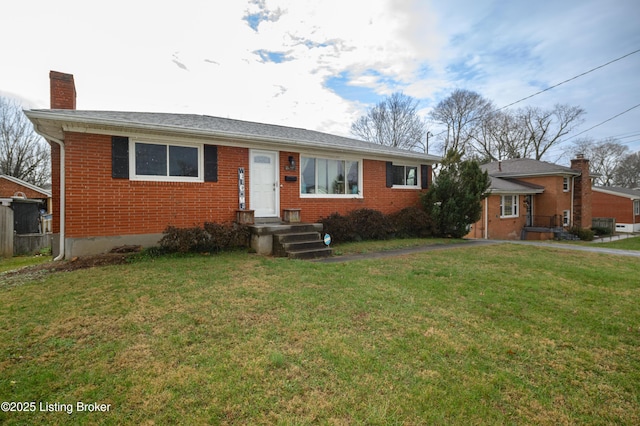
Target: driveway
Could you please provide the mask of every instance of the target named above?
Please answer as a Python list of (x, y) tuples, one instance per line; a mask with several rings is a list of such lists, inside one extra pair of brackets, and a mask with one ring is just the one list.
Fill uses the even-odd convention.
[(514, 244), (529, 245), (554, 248), (558, 249), (580, 251), (613, 255), (636, 257), (640, 257), (640, 251), (603, 248), (596, 246), (586, 246), (570, 244), (537, 242), (533, 241), (502, 241)]

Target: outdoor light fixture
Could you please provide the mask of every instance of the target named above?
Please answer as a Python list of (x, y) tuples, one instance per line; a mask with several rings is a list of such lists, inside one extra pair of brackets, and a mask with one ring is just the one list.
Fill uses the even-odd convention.
[(289, 156), (288, 159), (288, 166), (285, 166), (285, 170), (290, 171), (295, 171), (296, 169), (296, 165), (295, 160), (293, 156)]

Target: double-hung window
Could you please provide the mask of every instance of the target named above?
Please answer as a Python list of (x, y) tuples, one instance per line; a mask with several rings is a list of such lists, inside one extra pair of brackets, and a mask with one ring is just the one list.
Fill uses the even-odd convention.
[(418, 166), (392, 165), (393, 175), (393, 187), (410, 187), (414, 188), (418, 187), (419, 183), (418, 178)]
[(133, 154), (130, 158), (130, 169), (133, 173), (131, 178), (141, 180), (178, 181), (203, 181), (203, 151), (202, 146), (135, 141), (131, 141), (130, 150)]
[(505, 218), (514, 217), (518, 217), (518, 203), (519, 195), (501, 195), (500, 213), (500, 217)]
[(571, 214), (570, 210), (564, 210), (563, 213), (563, 226), (570, 226), (570, 222), (571, 222), (570, 218), (570, 214)]
[(563, 180), (563, 190), (564, 192), (568, 192), (570, 189), (570, 178), (568, 177), (564, 177)]
[(634, 203), (634, 215), (638, 216), (639, 214), (640, 216), (640, 200), (635, 200)]
[(302, 196), (339, 196), (344, 195), (357, 196), (361, 194), (360, 182), (361, 180), (361, 171), (360, 162), (352, 160), (331, 159), (301, 156), (301, 180), (300, 191)]

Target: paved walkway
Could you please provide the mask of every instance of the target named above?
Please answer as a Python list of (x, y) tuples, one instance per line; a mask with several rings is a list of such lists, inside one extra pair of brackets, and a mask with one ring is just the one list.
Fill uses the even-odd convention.
[(549, 243), (532, 241), (482, 240), (466, 240), (460, 243), (426, 245), (407, 248), (384, 251), (359, 254), (336, 256), (314, 260), (319, 263), (338, 263), (359, 260), (384, 258), (411, 254), (432, 251), (476, 247), (497, 244), (508, 244), (529, 245), (543, 247), (553, 248), (561, 250), (568, 250), (615, 255), (634, 257), (640, 258), (640, 251), (603, 248), (594, 246), (586, 246), (573, 244), (553, 243)]

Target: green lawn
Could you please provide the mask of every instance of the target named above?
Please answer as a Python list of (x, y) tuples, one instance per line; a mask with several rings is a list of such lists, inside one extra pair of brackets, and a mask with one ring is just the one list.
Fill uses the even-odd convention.
[(53, 258), (49, 255), (38, 255), (36, 256), (19, 256), (7, 258), (0, 257), (0, 273), (7, 271), (21, 268), (27, 266), (34, 265), (46, 262), (51, 260)]
[[(635, 259), (536, 247), (505, 244), (424, 253), (401, 257), (334, 264), (267, 258), (241, 253), (206, 256), (166, 257), (124, 265), (36, 276), (33, 281), (6, 279), (0, 286), (0, 401), (73, 404), (74, 413), (46, 412), (0, 413), (0, 423), (13, 424), (459, 424), (640, 424), (640, 263)], [(110, 404), (108, 412), (74, 412), (78, 402)]]
[(616, 241), (599, 243), (594, 246), (598, 247), (602, 247), (618, 249), (631, 250), (640, 250), (640, 237), (634, 237)]

